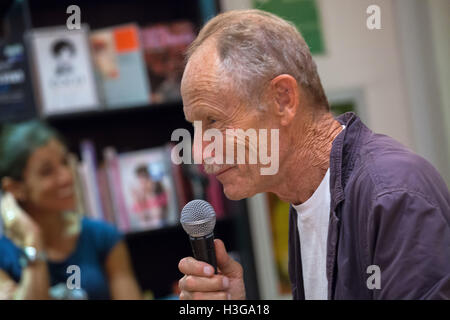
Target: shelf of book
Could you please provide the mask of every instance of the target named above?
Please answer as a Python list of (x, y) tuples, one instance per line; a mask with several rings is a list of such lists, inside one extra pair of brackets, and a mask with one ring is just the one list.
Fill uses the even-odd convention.
[[(18, 102), (33, 111), (27, 117), (44, 119), (62, 134), (72, 154), (70, 162), (76, 178), (79, 211), (93, 218), (113, 223), (124, 233), (138, 281), (144, 291), (151, 290), (154, 298), (163, 298), (173, 293), (173, 285), (181, 276), (177, 268), (180, 258), (192, 254), (187, 236), (178, 223), (181, 208), (189, 199), (200, 198), (210, 201), (215, 209), (218, 217), (215, 235), (223, 240), (228, 250), (244, 267), (247, 297), (254, 300), (260, 297), (256, 275), (247, 201), (231, 201), (224, 198), (222, 189), (214, 178), (205, 174), (199, 166), (193, 165), (182, 169), (171, 164), (167, 152), (172, 132), (181, 127), (193, 133), (192, 125), (185, 121), (179, 87), (183, 64), (181, 53), (193, 39), (203, 22), (211, 16), (218, 7), (218, 1), (205, 7), (206, 1), (174, 0), (156, 2), (135, 0), (70, 1), (66, 0), (25, 0), (15, 3), (15, 13), (6, 20), (13, 32), (8, 37), (9, 45), (21, 49), (21, 67), (28, 76), (20, 89), (26, 99)], [(70, 33), (64, 30), (68, 15), (65, 10), (72, 4), (80, 6), (83, 26), (82, 31)], [(24, 120), (12, 119), (7, 109), (18, 110), (17, 103), (3, 106), (0, 122)], [(167, 72), (167, 56), (176, 60), (174, 73)], [(74, 57), (74, 52), (82, 53), (72, 65), (66, 60), (67, 55)], [(78, 86), (80, 79), (90, 79), (88, 83)], [(162, 35), (167, 38), (165, 42), (155, 41)], [(170, 48), (176, 42), (177, 49)]]

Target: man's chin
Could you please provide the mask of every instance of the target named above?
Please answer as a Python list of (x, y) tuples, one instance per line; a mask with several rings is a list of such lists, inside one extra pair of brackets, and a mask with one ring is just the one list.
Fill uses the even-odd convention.
[(226, 197), (230, 200), (236, 201), (244, 199), (252, 196), (253, 195), (249, 193), (244, 191), (244, 190), (234, 187), (228, 188), (225, 185), (224, 187), (224, 193)]

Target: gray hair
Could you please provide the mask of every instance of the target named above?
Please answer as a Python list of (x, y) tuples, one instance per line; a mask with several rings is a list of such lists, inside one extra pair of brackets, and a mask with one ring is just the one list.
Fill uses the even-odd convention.
[(302, 36), (293, 24), (273, 14), (259, 10), (239, 10), (226, 12), (218, 15), (209, 21), (202, 29), (187, 51), (186, 55), (187, 59), (209, 38), (214, 39), (221, 65), (220, 66), (221, 71), (230, 78), (240, 93), (248, 99), (256, 99), (258, 104), (265, 86), (275, 77), (282, 74), (288, 74), (295, 78), (297, 82), (313, 100), (320, 109), (328, 111), (329, 107), (317, 70), (316, 64), (313, 60), (308, 46)]

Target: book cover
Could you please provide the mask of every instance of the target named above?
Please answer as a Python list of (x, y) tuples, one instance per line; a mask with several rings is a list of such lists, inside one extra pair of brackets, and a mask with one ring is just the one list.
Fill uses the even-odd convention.
[(129, 231), (135, 231), (147, 229), (153, 229), (175, 224), (178, 222), (178, 210), (176, 194), (173, 179), (170, 163), (170, 155), (167, 147), (160, 147), (144, 150), (119, 154), (119, 162), (122, 190), (124, 196), (128, 214), (130, 226)]
[(103, 150), (107, 178), (108, 184), (110, 191), (112, 203), (112, 207), (115, 219), (116, 225), (121, 231), (125, 232), (129, 230), (129, 222), (128, 218), (127, 209), (124, 196), (122, 192), (122, 184), (120, 175), (120, 171), (117, 152), (113, 147), (108, 147)]
[(80, 176), (79, 167), (80, 164), (76, 155), (72, 153), (69, 153), (68, 157), (68, 161), (73, 178), (74, 189), (76, 200), (76, 212), (80, 214), (85, 214), (86, 212), (85, 202), (83, 192), (83, 186), (82, 177)]
[(101, 203), (99, 187), (98, 188), (97, 171), (96, 157), (95, 148), (93, 142), (89, 140), (83, 140), (80, 145), (81, 153), (81, 158), (83, 163), (86, 176), (85, 176), (87, 187), (87, 191), (88, 197), (90, 204), (89, 208), (92, 210), (91, 215), (97, 219), (102, 220), (104, 219), (103, 209)]
[(134, 24), (129, 24), (93, 31), (90, 36), (90, 41), (97, 78), (102, 89), (102, 96), (108, 108), (127, 107), (143, 105), (142, 106), (148, 105), (151, 101), (150, 89), (151, 85), (147, 77), (146, 69), (142, 53), (138, 27)]
[(182, 209), (189, 201), (190, 200), (189, 191), (189, 187), (187, 182), (183, 174), (181, 163), (180, 165), (175, 164), (171, 164), (173, 174), (174, 182), (175, 187), (178, 201), (178, 208)]
[(28, 62), (26, 56), (26, 51), (22, 41), (6, 41), (0, 44), (0, 122), (20, 121), (35, 117), (37, 114), (34, 103)]
[(23, 35), (28, 26), (24, 9), (28, 3), (21, 1), (2, 1), (0, 7), (1, 24), (0, 49), (0, 122), (5, 123), (12, 121), (14, 122), (26, 120), (34, 118), (38, 115), (34, 101), (31, 77), (31, 66), (29, 62), (29, 53), (26, 47)]
[(104, 219), (109, 223), (116, 224), (114, 211), (112, 202), (111, 193), (111, 189), (108, 183), (107, 170), (105, 163), (104, 163), (97, 169), (97, 178), (100, 197), (102, 209), (104, 215)]
[(90, 192), (92, 189), (89, 185), (87, 177), (89, 173), (88, 172), (86, 163), (82, 162), (79, 162), (78, 165), (77, 169), (80, 185), (81, 196), (83, 203), (83, 208), (84, 210), (82, 214), (88, 217), (95, 218), (93, 214), (94, 213), (94, 209), (92, 197), (92, 193)]
[(184, 52), (195, 38), (194, 27), (191, 22), (185, 20), (168, 23), (161, 23), (147, 26), (141, 29), (141, 34), (145, 60), (147, 67), (148, 75), (152, 86), (151, 91), (153, 103), (160, 103), (172, 101), (181, 101), (180, 88), (181, 79), (185, 65), (184, 56)]
[(64, 26), (58, 27), (34, 29), (27, 33), (26, 38), (31, 50), (31, 63), (33, 67), (35, 93), (40, 111), (43, 115), (48, 115), (95, 109), (100, 108), (100, 102), (95, 79), (88, 40), (88, 26), (84, 24), (80, 30), (69, 30)]
[(204, 171), (203, 165), (192, 164), (183, 166), (183, 172), (188, 182), (188, 189), (187, 194), (191, 195), (192, 199), (201, 199), (207, 201), (211, 204), (215, 211), (217, 219), (223, 218), (226, 215), (225, 210), (223, 187), (214, 175), (208, 174)]

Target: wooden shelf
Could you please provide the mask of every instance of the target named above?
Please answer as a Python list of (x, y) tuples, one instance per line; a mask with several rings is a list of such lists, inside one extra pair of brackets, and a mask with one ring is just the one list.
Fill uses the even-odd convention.
[(57, 115), (45, 118), (50, 124), (63, 134), (71, 151), (79, 155), (79, 148), (80, 142), (86, 139), (94, 141), (97, 152), (97, 160), (101, 160), (101, 152), (105, 147), (114, 146), (119, 153), (161, 146), (171, 141), (171, 135), (173, 131), (179, 128), (184, 128), (193, 134), (193, 126), (185, 120), (181, 102), (163, 104), (138, 107), (84, 112), (73, 114), (69, 114)]
[(156, 112), (165, 111), (162, 109), (172, 109), (172, 111), (179, 111), (176, 109), (182, 108), (182, 101), (173, 101), (169, 102), (154, 104), (149, 104), (130, 107), (126, 107), (108, 108), (104, 106), (94, 110), (88, 110), (76, 112), (65, 113), (50, 115), (42, 115), (41, 118), (50, 122), (71, 121), (75, 121), (88, 119), (95, 119), (99, 120), (106, 119), (109, 117), (120, 117), (125, 116), (131, 113), (138, 113), (142, 115)]

